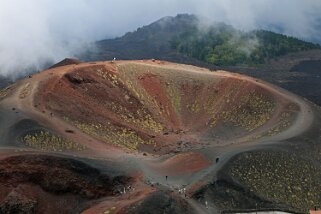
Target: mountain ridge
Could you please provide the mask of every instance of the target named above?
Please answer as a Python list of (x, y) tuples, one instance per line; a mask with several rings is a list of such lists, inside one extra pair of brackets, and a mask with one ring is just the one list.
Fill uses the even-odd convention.
[[(190, 38), (183, 38), (190, 35), (185, 35), (191, 32), (195, 33), (198, 38), (208, 31), (220, 31), (224, 33), (241, 34), (242, 32), (229, 25), (222, 23), (203, 24), (201, 20), (196, 15), (180, 14), (175, 17), (168, 16), (160, 19), (148, 25), (139, 28), (133, 32), (129, 32), (120, 37), (112, 39), (107, 39), (96, 42), (97, 50), (92, 51), (83, 56), (83, 58), (88, 60), (113, 59), (113, 57), (117, 57), (120, 59), (132, 59), (153, 58), (157, 58), (166, 60), (171, 57), (174, 60), (179, 60), (179, 58), (185, 58), (189, 60), (197, 60), (202, 61), (186, 53), (186, 52), (177, 50), (173, 45), (178, 37), (185, 43), (184, 39), (188, 40)], [(310, 46), (309, 49), (320, 48), (320, 46), (291, 37), (269, 31), (259, 30), (257, 32), (267, 37), (271, 34), (285, 37), (286, 42), (293, 39)], [(219, 37), (222, 35), (211, 35)], [(236, 38), (228, 38), (232, 40)]]
[[(136, 31), (127, 33), (122, 37), (114, 39), (103, 40), (96, 43), (97, 47), (95, 50), (91, 50), (79, 57), (84, 61), (96, 61), (111, 60), (115, 57), (118, 59), (152, 59), (152, 58), (174, 62), (194, 65), (207, 68), (212, 70), (223, 69), (256, 77), (277, 85), (299, 95), (304, 97), (321, 106), (321, 92), (315, 89), (321, 87), (321, 81), (316, 82), (316, 73), (313, 74), (301, 66), (299, 72), (292, 72), (295, 66), (306, 60), (321, 60), (321, 49), (300, 51), (289, 53), (266, 60), (261, 64), (239, 65), (224, 65), (219, 66), (205, 62), (193, 57), (180, 53), (171, 47), (173, 38), (183, 32), (188, 28), (193, 29), (198, 21), (197, 17), (193, 15), (182, 14), (175, 17), (166, 17), (150, 24), (137, 29)], [(233, 30), (233, 27), (227, 25), (222, 23), (216, 23), (216, 25), (226, 29), (227, 28)], [(165, 29), (161, 31), (157, 31), (157, 29)], [(152, 35), (150, 38), (146, 35)], [(163, 40), (159, 39), (154, 38), (163, 38)], [(153, 33), (148, 32), (153, 31)]]

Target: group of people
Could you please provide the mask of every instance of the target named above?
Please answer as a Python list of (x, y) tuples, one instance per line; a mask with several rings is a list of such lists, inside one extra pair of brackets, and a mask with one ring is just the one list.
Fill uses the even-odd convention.
[(133, 186), (132, 188), (130, 185), (126, 187), (125, 185), (121, 190), (118, 191), (122, 194), (126, 194), (126, 192), (134, 191), (135, 190)]
[(184, 187), (185, 188), (178, 189), (178, 193), (180, 194), (184, 194), (185, 199), (187, 196), (186, 192), (186, 188)]

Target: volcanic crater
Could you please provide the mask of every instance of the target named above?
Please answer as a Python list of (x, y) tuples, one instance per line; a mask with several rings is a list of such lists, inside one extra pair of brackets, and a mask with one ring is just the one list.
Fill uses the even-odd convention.
[[(0, 120), (2, 140), (0, 154), (0, 210), (5, 214), (19, 209), (31, 213), (53, 213), (58, 210), (62, 213), (156, 213), (213, 213), (225, 211), (280, 209), (287, 211), (303, 212), (320, 203), (321, 196), (312, 192), (320, 187), (315, 181), (319, 173), (311, 174), (318, 169), (320, 145), (320, 108), (284, 90), (257, 79), (224, 71), (211, 71), (197, 67), (154, 60), (118, 61), (62, 64), (24, 79), (0, 91)], [(257, 172), (267, 167), (298, 175), (303, 170), (308, 176), (299, 181), (283, 179), (286, 175), (272, 177), (267, 171)], [(268, 184), (274, 192), (268, 192), (264, 186)], [(280, 193), (275, 185), (282, 185)], [(293, 157), (289, 163), (284, 157)], [(297, 188), (284, 188), (290, 184)], [(41, 199), (45, 194), (49, 201)], [(61, 206), (68, 200), (69, 206)], [(309, 195), (309, 200), (304, 200), (305, 195)], [(25, 195), (25, 189), (30, 189), (29, 193)], [(283, 195), (294, 195), (289, 199)], [(53, 203), (58, 197), (61, 202)], [(269, 162), (269, 153), (273, 160)], [(302, 200), (299, 205), (295, 202)]]
[[(53, 114), (87, 134), (96, 138), (108, 144), (133, 151), (140, 151), (156, 154), (163, 154), (196, 148), (200, 146), (211, 146), (224, 145), (242, 142), (258, 136), (270, 136), (290, 127), (300, 111), (300, 106), (283, 94), (271, 88), (252, 79), (223, 72), (211, 72), (171, 64), (143, 62), (121, 62), (116, 63), (75, 66), (74, 68), (61, 72), (52, 71), (53, 76), (40, 84), (34, 98), (34, 102), (39, 110)], [(280, 124), (282, 116), (288, 119), (287, 124)]]

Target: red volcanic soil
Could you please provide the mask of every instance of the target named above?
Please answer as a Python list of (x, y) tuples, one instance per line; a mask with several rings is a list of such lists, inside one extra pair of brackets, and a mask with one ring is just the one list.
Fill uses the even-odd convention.
[(306, 103), (294, 95), (256, 79), (223, 71), (212, 72), (191, 66), (158, 61), (127, 61), (84, 63), (72, 60), (65, 60), (53, 68), (16, 83), (13, 87), (0, 91), (0, 122), (2, 142), (0, 152), (0, 212), (63, 213), (162, 213), (166, 210), (173, 213), (215, 213), (221, 211), (213, 207), (207, 210), (203, 203), (185, 197), (181, 190), (184, 185), (189, 196), (203, 187), (233, 155), (244, 150), (291, 139), (304, 133), (312, 124), (313, 113)]
[(164, 114), (162, 114), (165, 118), (165, 119), (168, 123), (167, 125), (173, 129), (177, 129), (179, 126), (177, 115), (174, 110), (165, 88), (164, 85), (157, 75), (149, 74), (145, 74), (142, 76), (138, 77), (139, 81), (140, 84), (143, 88), (156, 102), (156, 104)]

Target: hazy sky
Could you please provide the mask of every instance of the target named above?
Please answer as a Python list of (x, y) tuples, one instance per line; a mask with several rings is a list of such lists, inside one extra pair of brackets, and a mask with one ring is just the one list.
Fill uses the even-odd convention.
[(173, 16), (179, 13), (192, 13), (209, 18), (214, 21), (223, 21), (241, 29), (247, 30), (257, 28), (265, 28), (282, 31), (287, 34), (306, 39), (316, 39), (321, 38), (321, 0), (315, 0), (0, 0), (0, 74), (20, 73), (24, 71), (26, 67), (34, 65), (39, 66), (46, 60), (58, 60), (72, 56), (92, 41), (119, 36), (138, 27), (148, 24), (164, 16)]

